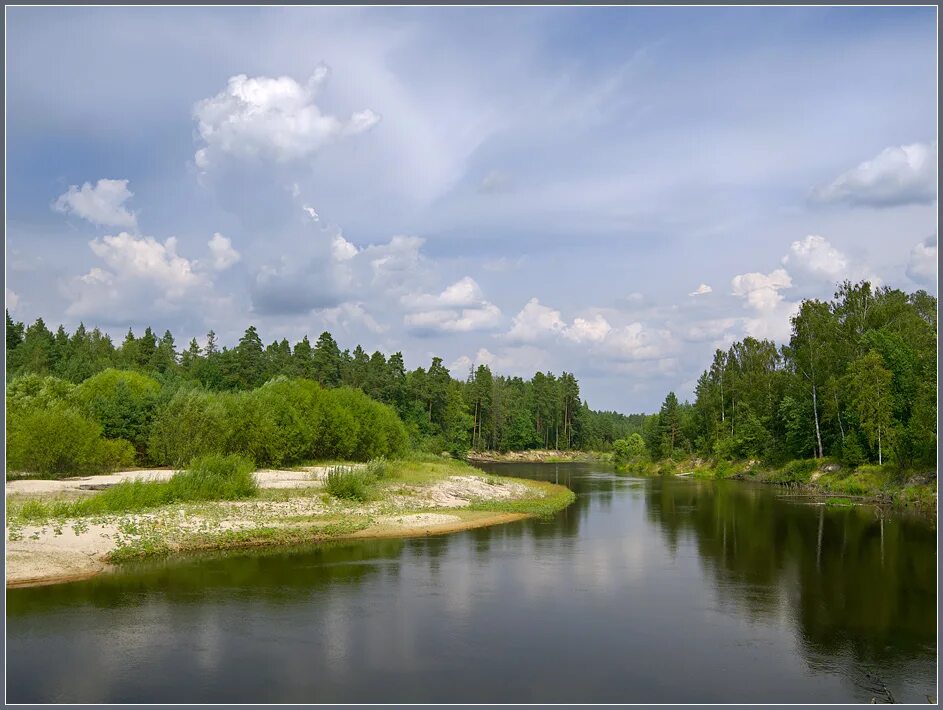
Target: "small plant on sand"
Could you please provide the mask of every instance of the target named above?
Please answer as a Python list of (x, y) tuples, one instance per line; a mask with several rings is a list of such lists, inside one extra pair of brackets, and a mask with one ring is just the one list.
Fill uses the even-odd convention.
[(365, 468), (357, 468), (349, 466), (332, 466), (328, 470), (325, 487), (328, 493), (337, 498), (352, 500), (363, 502), (369, 497), (369, 487), (373, 481)]

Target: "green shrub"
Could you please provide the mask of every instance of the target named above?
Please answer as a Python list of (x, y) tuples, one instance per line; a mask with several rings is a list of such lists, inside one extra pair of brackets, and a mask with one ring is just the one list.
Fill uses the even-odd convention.
[(768, 482), (783, 484), (803, 484), (811, 482), (811, 476), (822, 461), (815, 459), (800, 459), (791, 461), (780, 469), (772, 473), (767, 479)]
[(149, 456), (157, 463), (178, 467), (201, 455), (224, 452), (225, 446), (226, 411), (222, 402), (223, 395), (206, 392), (200, 389), (178, 390), (157, 416), (152, 424), (149, 441)]
[(178, 500), (235, 500), (253, 497), (258, 494), (258, 484), (253, 474), (255, 466), (251, 460), (239, 455), (208, 454), (194, 459), (186, 470), (175, 474), (169, 482)]
[(50, 475), (75, 475), (104, 472), (134, 465), (134, 450), (129, 442), (121, 440), (107, 440), (103, 438), (101, 426), (77, 412), (60, 404), (44, 409), (31, 409), (10, 412), (7, 421), (7, 471), (35, 473)]
[(32, 374), (15, 377), (6, 387), (6, 405), (8, 414), (18, 412), (35, 409), (46, 409), (58, 406), (68, 406), (72, 404), (75, 387), (72, 383), (53, 376), (44, 376)]
[(337, 498), (355, 500), (362, 502), (367, 500), (369, 496), (369, 489), (372, 482), (368, 473), (364, 468), (355, 468), (347, 466), (333, 466), (328, 471), (325, 486), (327, 492)]
[(133, 444), (141, 462), (146, 458), (149, 431), (156, 411), (161, 385), (155, 380), (138, 372), (118, 370), (109, 368), (91, 377), (75, 387), (74, 398), (76, 404), (84, 414), (100, 424), (106, 437), (113, 439), (125, 439)]

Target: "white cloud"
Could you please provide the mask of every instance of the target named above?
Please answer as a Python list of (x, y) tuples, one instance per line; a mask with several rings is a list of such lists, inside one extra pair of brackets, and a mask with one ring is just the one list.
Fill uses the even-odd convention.
[(472, 308), (434, 310), (408, 314), (404, 318), (404, 323), (413, 330), (419, 332), (465, 332), (485, 330), (495, 328), (501, 321), (501, 311), (493, 304), (486, 302), (480, 306)]
[(508, 340), (519, 342), (534, 342), (548, 334), (565, 333), (566, 326), (559, 311), (542, 305), (536, 297), (529, 300), (522, 310), (514, 317), (511, 328), (506, 336)]
[(498, 325), (501, 319), (501, 312), (499, 308), (485, 299), (479, 285), (471, 277), (467, 276), (449, 286), (437, 295), (429, 294), (406, 294), (401, 299), (401, 304), (408, 309), (416, 311), (405, 316), (404, 323), (414, 330), (424, 332), (465, 332), (490, 329)]
[(188, 289), (200, 281), (200, 276), (194, 272), (192, 263), (176, 253), (177, 240), (174, 236), (167, 239), (162, 244), (150, 236), (137, 237), (125, 232), (92, 240), (89, 244), (92, 251), (108, 265), (117, 276), (123, 279), (130, 278), (139, 278), (151, 280), (165, 288), (169, 296), (175, 297), (181, 295)]
[(937, 186), (937, 141), (928, 144), (918, 143), (887, 148), (875, 157), (842, 174), (828, 185), (813, 191), (813, 200), (822, 203), (843, 203), (856, 206), (889, 207), (910, 204), (928, 204), (936, 200)]
[(701, 283), (696, 290), (688, 294), (689, 296), (694, 297), (708, 294), (712, 292), (712, 287), (706, 284)]
[(212, 255), (212, 267), (217, 270), (221, 271), (227, 269), (241, 260), (241, 256), (237, 250), (233, 248), (230, 239), (217, 232), (213, 236), (207, 243)]
[(612, 330), (612, 328), (608, 321), (600, 314), (596, 314), (592, 319), (575, 318), (572, 325), (565, 332), (565, 336), (574, 342), (581, 343), (591, 342), (595, 343), (603, 341)]
[(793, 241), (787, 254), (782, 260), (782, 264), (787, 267), (792, 274), (803, 274), (813, 278), (834, 282), (840, 281), (849, 275), (849, 262), (847, 257), (824, 238), (817, 235), (808, 235), (805, 239)]
[(783, 298), (779, 291), (792, 286), (792, 280), (789, 274), (783, 269), (778, 269), (768, 274), (764, 274), (757, 272), (752, 272), (735, 276), (731, 282), (732, 291), (734, 295), (744, 298), (749, 306), (759, 311), (772, 311), (782, 302)]
[(342, 136), (354, 135), (368, 130), (380, 120), (379, 115), (369, 109), (356, 112), (346, 121), (322, 112), (314, 101), (318, 89), (327, 77), (328, 69), (322, 65), (304, 85), (289, 77), (248, 77), (244, 74), (231, 77), (226, 88), (215, 96), (199, 101), (194, 108), (194, 116), (198, 124), (198, 133), (204, 144), (195, 154), (195, 163), (204, 171), (213, 163), (215, 154), (228, 154), (244, 159), (262, 158), (284, 163), (310, 157), (326, 144)]
[(647, 329), (641, 322), (635, 322), (613, 330), (602, 343), (603, 351), (616, 360), (663, 360), (675, 349), (676, 345), (674, 338), (669, 330), (663, 329), (654, 331)]
[(382, 325), (367, 311), (362, 303), (349, 302), (333, 308), (321, 309), (320, 313), (328, 324), (341, 327), (350, 332), (354, 325), (362, 324), (370, 331), (374, 333), (382, 333), (388, 331), (388, 326)]
[(911, 251), (906, 273), (912, 281), (925, 286), (932, 286), (936, 284), (937, 276), (937, 236), (934, 234), (916, 245)]
[(95, 267), (65, 286), (65, 291), (71, 302), (66, 313), (77, 316), (94, 316), (106, 320), (127, 317), (138, 320), (153, 309), (163, 312), (183, 308), (200, 308), (199, 296), (210, 296), (212, 285), (207, 276), (196, 269), (196, 263), (177, 254), (177, 239), (171, 236), (162, 243), (149, 236), (135, 236), (123, 231), (117, 235), (104, 237), (88, 242), (92, 252), (104, 262), (105, 268)]
[(5, 289), (6, 302), (6, 306), (10, 311), (15, 310), (18, 304), (20, 299), (19, 295), (10, 288)]
[(332, 238), (331, 252), (334, 259), (339, 262), (349, 261), (358, 255), (361, 251), (355, 245), (345, 239), (342, 234), (337, 234)]
[(420, 251), (425, 241), (421, 237), (398, 235), (385, 244), (368, 246), (362, 252), (368, 260), (372, 273), (372, 285), (388, 289), (397, 289), (408, 285), (423, 268), (424, 258)]
[(128, 180), (100, 179), (94, 186), (88, 182), (84, 183), (81, 188), (75, 185), (70, 186), (68, 190), (57, 198), (51, 207), (57, 212), (73, 214), (96, 225), (137, 229), (136, 215), (123, 207), (124, 203), (134, 195), (128, 188)]
[(319, 222), (320, 218), (318, 214), (314, 208), (306, 205), (302, 207), (303, 210), (309, 217), (312, 221)]

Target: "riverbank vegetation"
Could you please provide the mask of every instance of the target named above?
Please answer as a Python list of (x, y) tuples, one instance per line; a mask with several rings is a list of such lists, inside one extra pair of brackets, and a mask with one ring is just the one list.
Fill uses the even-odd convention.
[[(198, 550), (316, 542), (347, 537), (391, 537), (442, 533), (555, 513), (576, 499), (570, 489), (549, 483), (486, 475), (459, 460), (424, 457), (392, 461), (378, 460), (365, 465), (310, 469), (310, 476), (295, 474), (288, 488), (282, 471), (251, 472), (252, 464), (238, 457), (214, 457), (197, 460), (190, 468), (164, 480), (126, 481), (97, 492), (68, 490), (8, 495), (7, 502), (8, 585), (50, 581), (101, 571), (107, 563)], [(332, 473), (346, 480), (354, 473), (365, 495), (350, 495), (327, 482)]]
[(379, 456), (396, 457), (408, 449), (461, 456), (469, 450), (521, 450), (550, 447), (566, 450), (607, 450), (614, 441), (639, 428), (645, 416), (593, 411), (580, 397), (578, 381), (572, 374), (537, 373), (530, 380), (495, 376), (485, 364), (455, 378), (437, 357), (427, 367), (406, 371), (402, 353), (368, 355), (360, 346), (343, 351), (327, 331), (312, 345), (307, 336), (292, 346), (284, 339), (265, 346), (252, 325), (234, 347), (221, 347), (211, 330), (201, 348), (194, 339), (181, 351), (169, 331), (159, 338), (148, 327), (140, 337), (130, 331), (117, 347), (104, 332), (81, 325), (71, 334), (61, 326), (53, 334), (40, 318), (28, 327), (7, 315), (8, 470), (53, 476), (152, 465), (182, 466), (198, 455), (213, 453), (245, 455), (261, 466), (280, 466), (325, 459), (365, 461)]
[[(617, 463), (640, 472), (673, 473), (688, 471), (720, 478), (745, 476), (787, 485), (811, 485), (830, 493), (892, 498), (906, 502), (936, 503), (936, 413), (937, 299), (921, 290), (910, 295), (896, 289), (844, 282), (830, 301), (805, 300), (793, 318), (790, 341), (781, 347), (769, 340), (745, 339), (715, 353), (712, 362), (697, 381), (694, 403), (680, 402), (673, 392), (668, 393), (658, 413), (646, 418), (641, 431), (615, 444), (613, 454)], [(708, 461), (700, 467), (693, 460)]]

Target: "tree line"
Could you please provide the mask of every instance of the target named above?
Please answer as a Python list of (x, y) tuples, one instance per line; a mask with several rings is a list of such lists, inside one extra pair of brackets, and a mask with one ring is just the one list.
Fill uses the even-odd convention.
[(77, 385), (108, 369), (130, 371), (149, 377), (168, 393), (186, 384), (210, 393), (250, 392), (277, 378), (312, 381), (327, 389), (350, 388), (392, 408), (405, 425), (412, 447), (429, 451), (462, 454), (471, 449), (518, 450), (538, 448), (608, 450), (613, 442), (641, 430), (646, 416), (592, 410), (581, 397), (578, 381), (572, 373), (537, 372), (531, 379), (495, 375), (487, 365), (480, 365), (457, 379), (437, 356), (425, 367), (407, 370), (402, 353), (368, 353), (360, 346), (343, 351), (329, 332), (323, 332), (313, 344), (306, 335), (292, 346), (286, 338), (265, 346), (255, 326), (249, 326), (234, 347), (221, 346), (211, 330), (202, 348), (194, 338), (180, 351), (170, 330), (159, 336), (149, 327), (139, 336), (130, 329), (119, 346), (98, 328), (89, 330), (82, 324), (71, 334), (61, 325), (53, 333), (40, 318), (30, 325), (14, 321), (7, 311), (7, 381), (27, 375), (50, 376)]
[(880, 464), (891, 462), (902, 468), (936, 464), (937, 299), (923, 290), (910, 294), (888, 287), (874, 287), (867, 281), (856, 283), (846, 281), (839, 285), (832, 300), (804, 300), (792, 320), (790, 342), (779, 347), (773, 342), (748, 337), (714, 353), (713, 360), (697, 381), (694, 403), (681, 403), (673, 392), (667, 395), (658, 413), (645, 420), (642, 436), (651, 458), (672, 458), (694, 454), (725, 459), (755, 459), (777, 464), (796, 459), (833, 457), (851, 466), (872, 462)]

